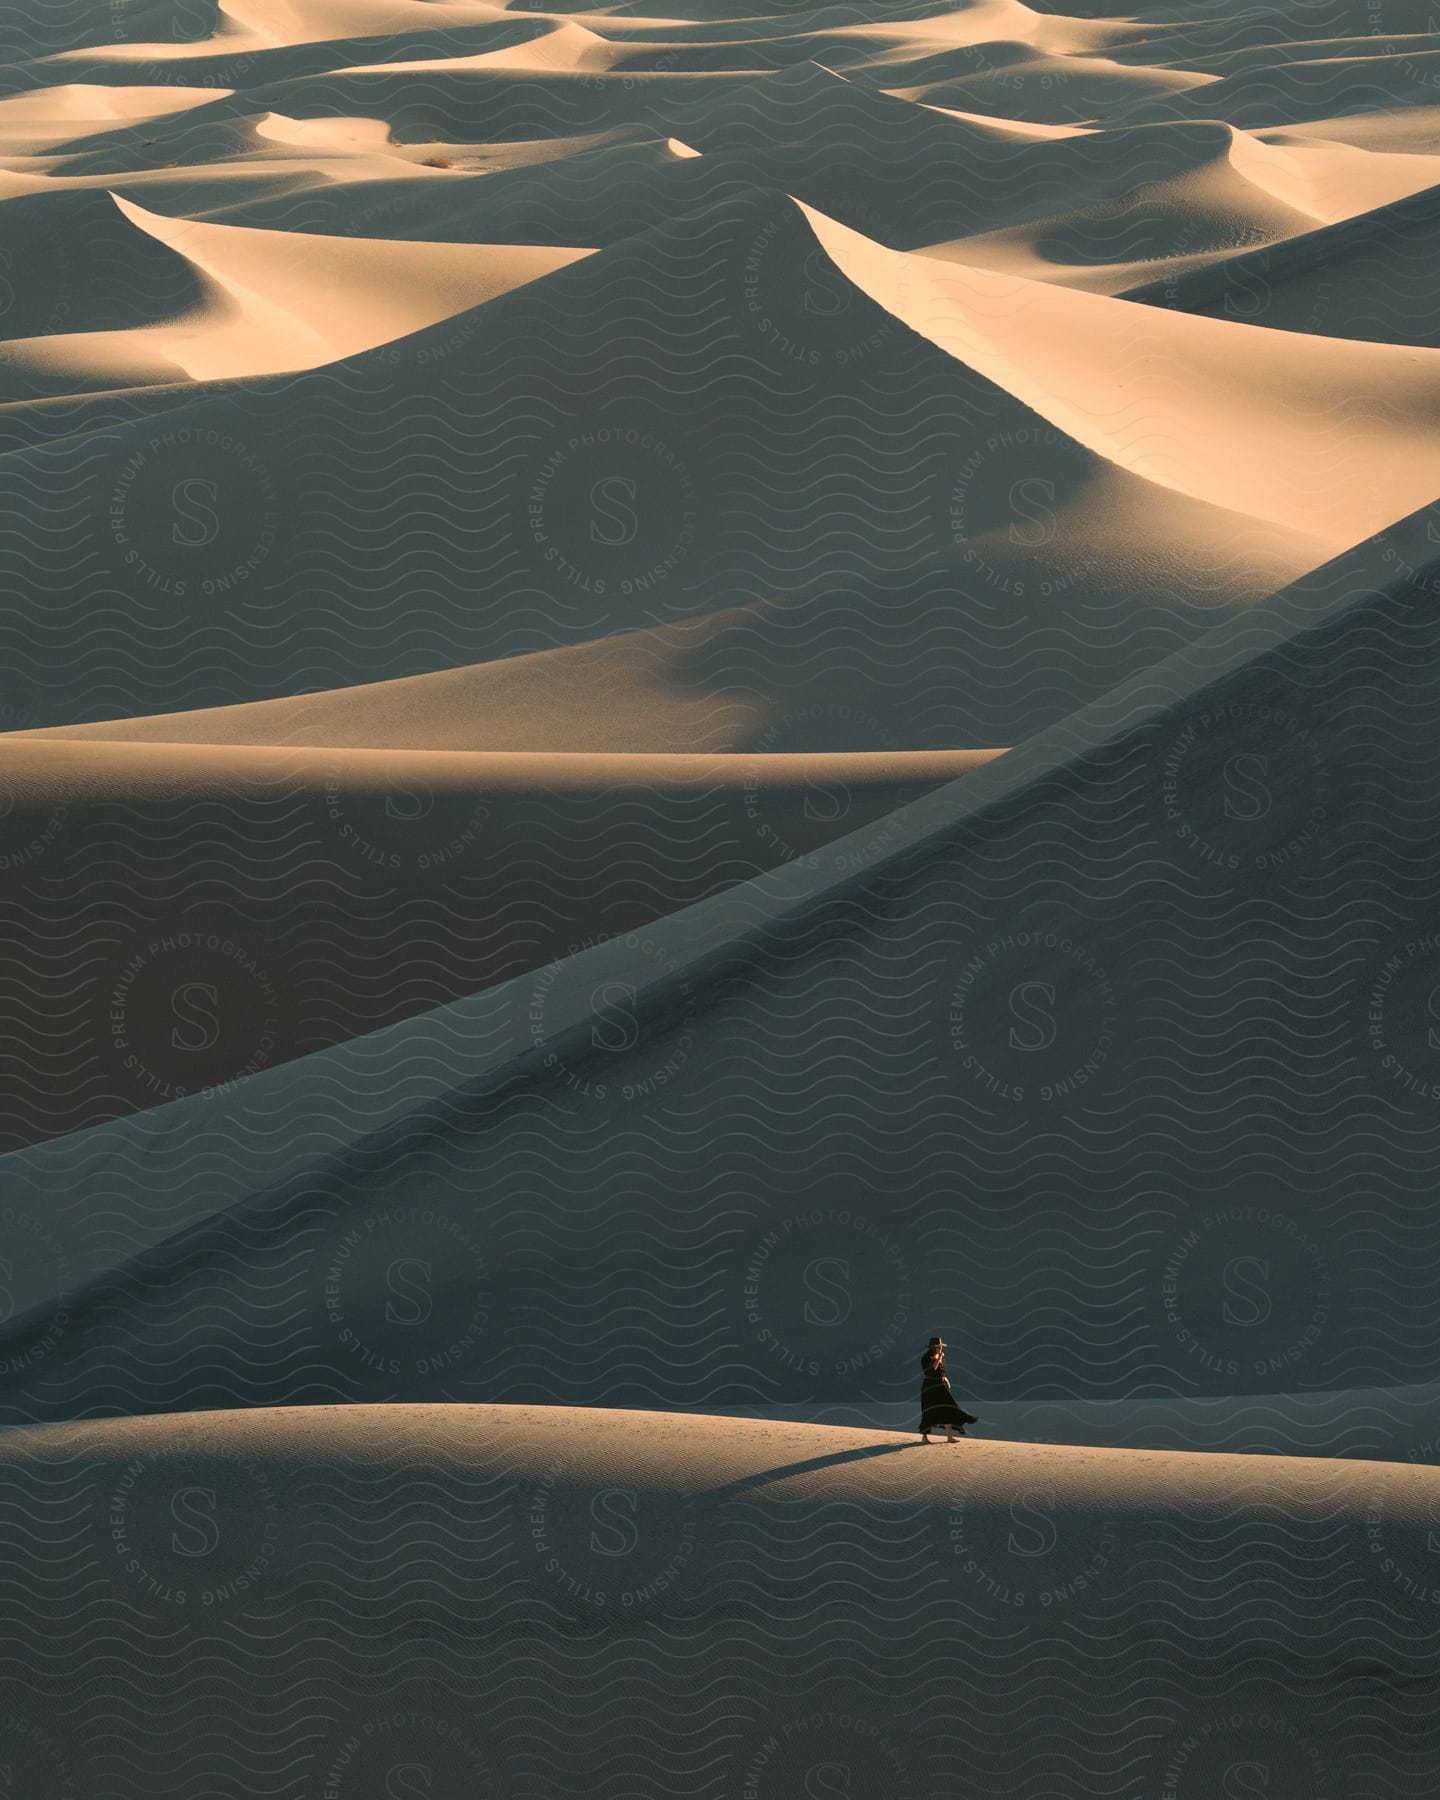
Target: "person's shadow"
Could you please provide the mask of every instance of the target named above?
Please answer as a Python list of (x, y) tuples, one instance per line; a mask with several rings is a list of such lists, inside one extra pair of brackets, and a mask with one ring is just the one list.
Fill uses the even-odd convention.
[(733, 1482), (705, 1491), (707, 1498), (726, 1498), (735, 1496), (795, 1475), (920, 1447), (917, 1440), (857, 1448), (812, 1458), (740, 1478)]

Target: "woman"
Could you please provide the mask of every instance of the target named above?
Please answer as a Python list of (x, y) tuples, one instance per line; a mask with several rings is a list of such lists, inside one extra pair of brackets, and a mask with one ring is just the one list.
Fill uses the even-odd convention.
[(931, 1429), (943, 1425), (948, 1443), (957, 1441), (956, 1433), (965, 1436), (965, 1425), (976, 1422), (976, 1417), (961, 1409), (954, 1400), (944, 1361), (945, 1343), (938, 1335), (931, 1338), (921, 1361), (922, 1375), (920, 1434), (924, 1443), (929, 1444)]

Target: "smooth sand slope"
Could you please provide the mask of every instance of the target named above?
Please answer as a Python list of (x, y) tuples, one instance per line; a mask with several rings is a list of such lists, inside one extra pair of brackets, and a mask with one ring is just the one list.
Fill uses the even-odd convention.
[(177, 1791), (228, 1791), (237, 1769), (272, 1773), (282, 1791), (464, 1794), (561, 1793), (641, 1787), (727, 1794), (861, 1793), (890, 1800), (1050, 1789), (1215, 1796), (1233, 1771), (1273, 1796), (1409, 1793), (1434, 1758), (1431, 1524), (1440, 1503), (1436, 1468), (973, 1443), (950, 1450), (872, 1432), (647, 1412), (480, 1406), (266, 1410), (46, 1427), (4, 1439), (6, 1652), (27, 1659), (28, 1692), (10, 1714), (10, 1756), (32, 1792), (117, 1790), (144, 1776)]
[[(967, 1389), (994, 1400), (1147, 1400), (1334, 1393), (1434, 1381), (1431, 989), (1440, 972), (1423, 900), (1431, 851), (1418, 827), (1435, 755), (1426, 684), (1437, 652), (1427, 576), (1433, 508), (1229, 623), (1096, 705), (903, 809), (684, 910), (459, 1002), (286, 1066), (264, 1067), (265, 986), (231, 939), (145, 944), (104, 989), (117, 1074), (179, 1081), (187, 1065), (209, 1090), (6, 1158), (11, 1205), (30, 1222), (12, 1258), (13, 1319), (0, 1340), (12, 1421), (211, 1405), (437, 1398), (851, 1410), (913, 1398), (908, 1342), (923, 1317), (950, 1331)], [(413, 1319), (389, 1288), (397, 1257), (432, 1265), (437, 1285)]]
[[(0, 757), (0, 846), (10, 927), (31, 949), (0, 966), (0, 1006), (25, 1025), (28, 1049), (0, 1108), (7, 1145), (112, 1117), (378, 1029), (629, 930), (818, 847), (993, 759), (1002, 751), (770, 750), (807, 740), (804, 718), (774, 723), (755, 754), (637, 754), (103, 742), (17, 738)], [(103, 1006), (102, 1032), (75, 1031), (77, 1017), (93, 1017), (93, 996)], [(237, 1031), (249, 1047), (236, 1064)]]

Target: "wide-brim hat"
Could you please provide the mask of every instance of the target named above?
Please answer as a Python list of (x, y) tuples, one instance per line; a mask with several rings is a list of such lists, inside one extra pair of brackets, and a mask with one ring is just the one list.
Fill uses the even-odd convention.
[(931, 1346), (938, 1346), (942, 1348), (948, 1347), (943, 1339), (939, 1335), (930, 1337), (929, 1342)]

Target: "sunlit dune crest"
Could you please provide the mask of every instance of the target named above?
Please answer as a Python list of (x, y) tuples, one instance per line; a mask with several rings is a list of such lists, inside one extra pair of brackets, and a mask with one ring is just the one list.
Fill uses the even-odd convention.
[(335, 239), (213, 225), (154, 214), (116, 195), (115, 203), (130, 224), (186, 258), (208, 291), (199, 313), (132, 331), (82, 334), (12, 342), (8, 352), (17, 365), (120, 383), (128, 376), (156, 378), (167, 367), (195, 381), (312, 368), (426, 327), (584, 257), (588, 251), (545, 246), (420, 244), (387, 240)]
[(181, 758), (165, 741), (48, 741), (20, 736), (5, 751), (5, 785), (15, 804), (40, 804), (47, 796), (66, 803), (103, 794), (124, 798), (202, 791), (207, 785), (264, 784), (277, 778), (382, 789), (420, 780), (435, 791), (615, 792), (630, 788), (643, 795), (688, 787), (703, 790), (841, 786), (857, 791), (906, 783), (918, 786), (954, 779), (1005, 754), (1003, 749), (742, 754), (683, 754), (351, 749), (310, 751), (281, 745), (192, 745)]
[[(1097, 452), (1160, 485), (1306, 533), (1335, 552), (1415, 509), (1440, 488), (1440, 443), (1432, 427), (1440, 397), (1440, 356), (1433, 352), (1295, 336), (1159, 310), (1136, 314), (1098, 296), (918, 255), (897, 254), (806, 207), (817, 236), (833, 259), (878, 301), (934, 343), (976, 367)], [(1392, 471), (1383, 484), (1372, 479), (1378, 464)]]
[(345, 73), (416, 74), (435, 71), (448, 73), (522, 71), (545, 72), (559, 71), (598, 72), (609, 68), (623, 52), (578, 24), (566, 22), (538, 30), (536, 35), (518, 44), (472, 56), (451, 56), (443, 59), (373, 65), (353, 64)]

